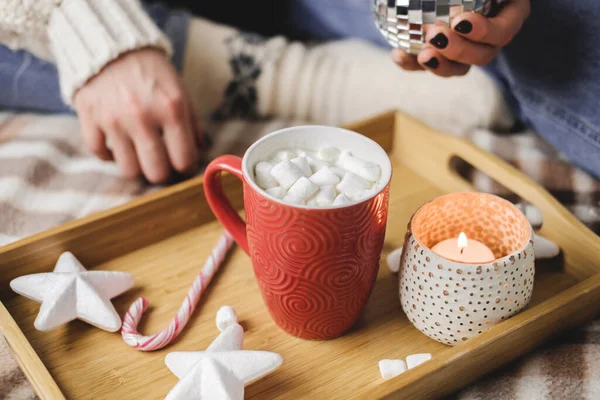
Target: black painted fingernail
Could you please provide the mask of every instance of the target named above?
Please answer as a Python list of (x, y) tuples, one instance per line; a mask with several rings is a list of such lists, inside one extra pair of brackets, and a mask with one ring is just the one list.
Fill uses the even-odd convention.
[(473, 26), (471, 22), (467, 20), (464, 20), (460, 22), (454, 27), (454, 30), (462, 34), (467, 34), (471, 32), (473, 28)]
[(430, 42), (434, 46), (439, 49), (443, 49), (447, 47), (448, 43), (448, 38), (442, 33), (440, 33), (434, 37)]
[(424, 65), (432, 69), (436, 69), (439, 65), (439, 62), (437, 58), (436, 57), (432, 57), (429, 61), (425, 62)]

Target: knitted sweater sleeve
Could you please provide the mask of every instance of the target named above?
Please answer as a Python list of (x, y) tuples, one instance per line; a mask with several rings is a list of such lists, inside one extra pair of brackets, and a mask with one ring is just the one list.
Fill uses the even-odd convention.
[(0, 42), (14, 49), (22, 48), (31, 52), (40, 57), (56, 63), (60, 77), (62, 95), (67, 104), (71, 104), (74, 93), (107, 64), (125, 52), (146, 47), (156, 47), (171, 55), (172, 49), (168, 40), (142, 8), (139, 0), (0, 0)]

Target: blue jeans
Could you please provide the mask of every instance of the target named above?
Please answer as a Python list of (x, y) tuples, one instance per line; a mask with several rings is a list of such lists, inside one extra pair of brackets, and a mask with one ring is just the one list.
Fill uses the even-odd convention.
[[(14, 51), (0, 44), (0, 110), (32, 111), (50, 113), (74, 113), (74, 111), (63, 102), (60, 92), (58, 73), (54, 65), (38, 58), (25, 51)], [(186, 42), (189, 19), (189, 15), (179, 11), (174, 12), (158, 5), (144, 7), (153, 20), (172, 42), (174, 50), (172, 61), (176, 68), (181, 70)]]
[[(600, 2), (596, 0), (548, 0), (544, 1), (532, 1), (531, 15), (520, 33), (492, 64), (485, 68), (504, 91), (507, 99), (520, 119), (541, 135), (551, 144), (570, 158), (572, 162), (600, 178), (600, 44)], [(311, 35), (319, 39), (345, 38), (350, 37), (361, 38), (383, 47), (388, 47), (373, 23), (370, 7), (372, 0), (293, 0), (289, 25), (295, 34)]]

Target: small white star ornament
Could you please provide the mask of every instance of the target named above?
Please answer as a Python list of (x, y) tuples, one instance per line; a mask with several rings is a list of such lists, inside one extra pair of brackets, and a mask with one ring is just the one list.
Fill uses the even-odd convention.
[(53, 272), (33, 274), (20, 277), (11, 281), (10, 286), (18, 294), (31, 299), (42, 304), (34, 324), (35, 328), (41, 331), (50, 331), (73, 320), (78, 319), (101, 329), (111, 332), (117, 331), (121, 328), (122, 320), (114, 308), (110, 300), (130, 289), (134, 283), (134, 279), (131, 274), (117, 271), (87, 271), (71, 252), (64, 252), (59, 258)]
[(242, 350), (244, 331), (236, 320), (222, 321), (223, 312), (219, 312), (217, 319), (217, 323), (222, 332), (211, 344), (206, 351), (190, 352), (177, 352), (169, 353), (165, 360), (166, 365), (181, 381), (169, 392), (165, 400), (243, 400), (245, 386), (276, 370), (282, 363), (281, 355), (271, 352)]

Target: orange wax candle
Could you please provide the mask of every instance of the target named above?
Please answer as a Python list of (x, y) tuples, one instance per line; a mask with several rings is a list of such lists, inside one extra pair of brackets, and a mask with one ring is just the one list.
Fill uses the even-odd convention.
[(493, 261), (495, 258), (493, 252), (484, 244), (476, 240), (470, 239), (467, 238), (466, 234), (461, 233), (458, 238), (453, 238), (442, 241), (435, 245), (431, 250), (443, 257), (453, 261), (468, 263), (487, 263)]

